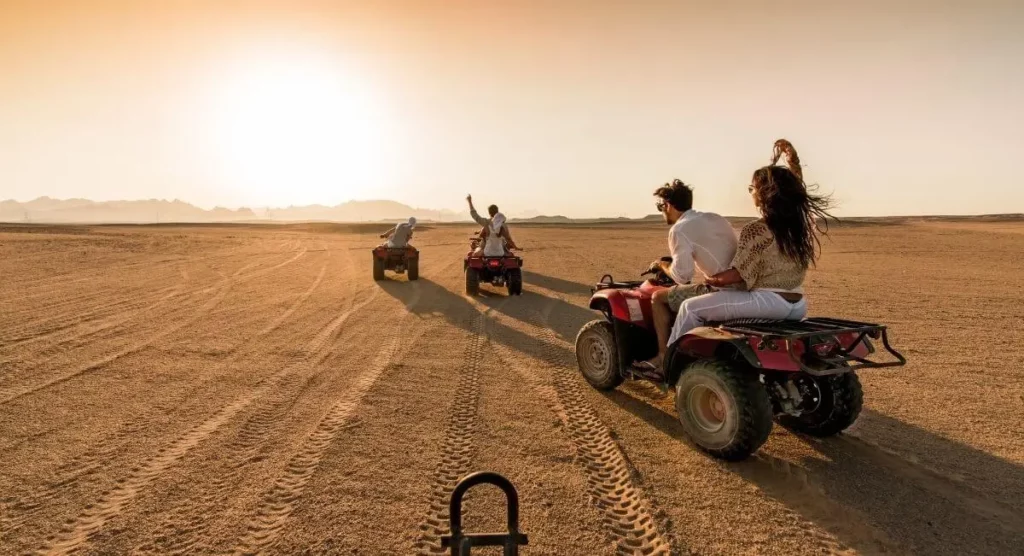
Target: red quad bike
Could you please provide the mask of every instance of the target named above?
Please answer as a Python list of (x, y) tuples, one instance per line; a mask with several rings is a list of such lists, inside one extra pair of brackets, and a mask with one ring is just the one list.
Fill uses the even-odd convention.
[(373, 248), (373, 277), (376, 282), (385, 279), (385, 269), (401, 274), (407, 271), (409, 281), (418, 280), (419, 260), (419, 251), (412, 246), (391, 248), (385, 244)]
[(521, 268), (523, 264), (522, 258), (510, 253), (500, 257), (474, 256), (474, 252), (480, 244), (481, 239), (478, 235), (471, 237), (470, 249), (464, 260), (464, 268), (466, 280), (466, 293), (473, 296), (479, 293), (481, 283), (489, 283), (496, 287), (506, 286), (509, 295), (522, 295), (522, 277)]
[[(652, 317), (652, 293), (673, 284), (660, 270), (651, 270), (652, 280), (617, 282), (607, 274), (593, 287), (590, 308), (603, 312), (605, 318), (588, 322), (577, 335), (575, 347), (578, 366), (585, 379), (597, 390), (613, 390), (626, 379), (653, 381), (665, 391), (674, 387), (677, 416), (687, 437), (701, 449), (718, 458), (733, 461), (745, 459), (766, 442), (774, 421), (794, 431), (820, 437), (834, 436), (854, 423), (862, 408), (863, 394), (856, 370), (905, 365), (906, 359), (889, 345), (886, 326), (818, 316), (799, 321), (742, 320), (714, 323), (695, 329), (669, 347), (662, 370), (645, 373), (632, 367), (634, 362), (649, 360), (657, 354), (657, 340)], [(875, 351), (870, 340), (879, 340), (895, 361), (877, 362), (866, 359)]]

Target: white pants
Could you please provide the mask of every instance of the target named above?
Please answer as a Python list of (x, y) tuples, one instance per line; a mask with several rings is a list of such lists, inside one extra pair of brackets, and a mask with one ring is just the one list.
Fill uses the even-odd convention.
[(706, 323), (741, 319), (801, 320), (807, 315), (806, 297), (795, 303), (791, 303), (776, 293), (763, 290), (746, 291), (730, 290), (721, 290), (712, 293), (687, 299), (680, 306), (668, 343), (670, 346), (682, 336), (695, 328), (702, 326)]

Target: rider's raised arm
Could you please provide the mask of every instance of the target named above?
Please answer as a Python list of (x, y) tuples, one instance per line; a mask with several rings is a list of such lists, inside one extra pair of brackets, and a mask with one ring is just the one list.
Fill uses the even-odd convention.
[(472, 207), (472, 203), (470, 202), (471, 205), (470, 214), (474, 221), (478, 224), (485, 227), (489, 225), (489, 220), (484, 218), (480, 216), (476, 210)]
[(666, 271), (676, 284), (685, 284), (691, 281), (695, 269), (693, 257), (693, 248), (692, 244), (685, 234), (681, 226), (673, 226), (670, 233), (669, 242), (670, 254), (672, 258), (672, 262)]
[(397, 228), (397, 226), (395, 226), (380, 236), (383, 238), (390, 238), (396, 232)]

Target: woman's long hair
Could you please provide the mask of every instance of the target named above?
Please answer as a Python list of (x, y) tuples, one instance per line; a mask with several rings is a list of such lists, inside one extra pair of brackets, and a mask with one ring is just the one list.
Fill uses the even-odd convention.
[[(783, 138), (775, 142), (771, 164), (754, 171), (752, 182), (760, 203), (759, 209), (781, 252), (806, 267), (814, 265), (820, 246), (818, 233), (827, 234), (828, 228), (827, 218), (835, 218), (827, 211), (833, 206), (830, 198), (812, 193), (816, 188), (809, 187), (805, 184), (798, 154), (792, 144)], [(782, 155), (786, 155), (787, 167), (776, 165)], [(825, 226), (819, 229), (819, 221)]]

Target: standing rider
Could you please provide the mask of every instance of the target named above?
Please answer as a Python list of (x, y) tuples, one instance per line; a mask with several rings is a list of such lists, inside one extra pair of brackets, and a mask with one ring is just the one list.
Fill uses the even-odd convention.
[(400, 223), (385, 233), (380, 235), (381, 238), (387, 239), (386, 245), (390, 248), (403, 248), (407, 246), (413, 235), (413, 230), (416, 224), (416, 217), (410, 217), (407, 222)]
[(474, 251), (474, 256), (501, 257), (506, 255), (508, 249), (517, 249), (505, 223), (506, 219), (495, 204), (488, 207), (489, 219), (481, 217), (474, 207), (471, 195), (467, 195), (471, 216), (475, 222), (484, 227), (480, 234), (483, 244)]
[(703, 285), (690, 284), (696, 269), (706, 278), (720, 273), (730, 267), (737, 248), (737, 235), (731, 224), (723, 217), (715, 213), (694, 211), (692, 207), (692, 189), (676, 178), (671, 185), (667, 183), (653, 193), (659, 200), (656, 205), (670, 227), (668, 241), (672, 261), (660, 260), (651, 265), (658, 267), (676, 283), (673, 287), (656, 291), (652, 298), (653, 319), (658, 339), (659, 355), (648, 361), (637, 364), (644, 371), (656, 371), (660, 370), (668, 345), (668, 340), (672, 327), (672, 313), (677, 312), (685, 299), (710, 291), (702, 291)]

